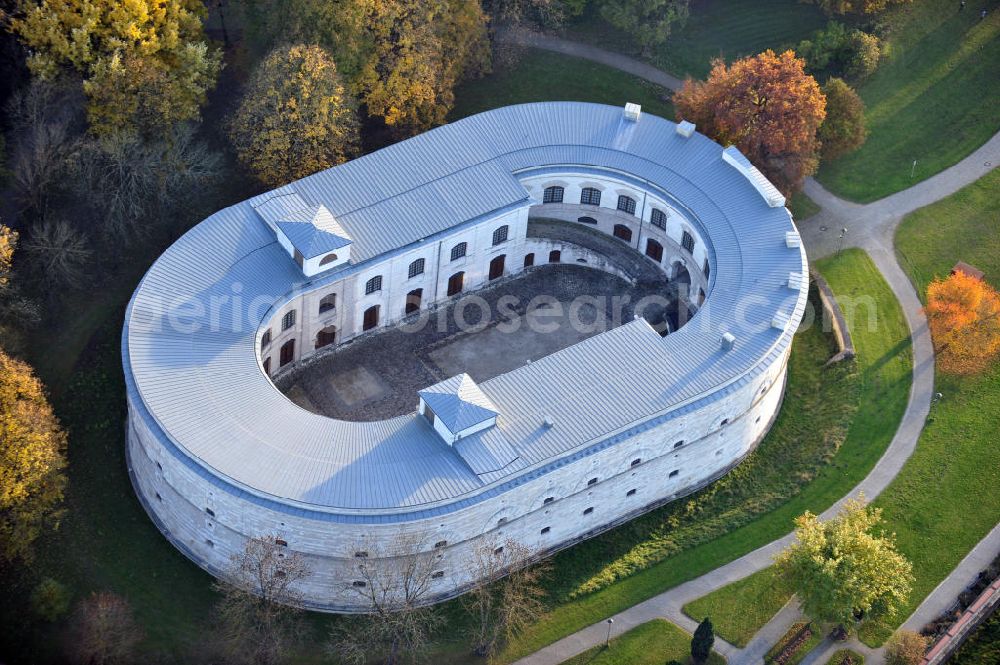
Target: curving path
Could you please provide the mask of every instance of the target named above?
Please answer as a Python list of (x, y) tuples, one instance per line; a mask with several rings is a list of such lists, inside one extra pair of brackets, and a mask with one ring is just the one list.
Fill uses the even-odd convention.
[[(908, 404), (896, 433), (887, 450), (866, 478), (820, 516), (832, 517), (847, 499), (863, 492), (869, 501), (879, 495), (893, 480), (913, 452), (930, 409), (934, 388), (934, 356), (930, 335), (918, 295), (897, 260), (893, 241), (896, 228), (904, 215), (947, 196), (985, 175), (1000, 163), (1000, 133), (995, 134), (986, 144), (954, 166), (908, 189), (868, 204), (857, 204), (835, 196), (810, 177), (804, 191), (821, 207), (821, 211), (798, 225), (811, 261), (837, 252), (840, 247), (859, 247), (869, 254), (900, 302), (910, 329), (914, 367)], [(690, 632), (698, 625), (680, 610), (685, 604), (770, 566), (774, 556), (794, 540), (791, 533), (727, 564), (614, 615), (614, 634), (619, 634), (657, 617), (667, 618)], [(508, 41), (592, 60), (675, 90), (680, 80), (637, 60), (592, 46), (537, 33), (521, 31), (500, 37)], [(1000, 546), (1000, 525), (996, 526), (926, 599), (903, 626), (916, 629), (951, 605), (960, 589), (973, 580), (984, 560), (990, 560)], [(794, 599), (757, 633), (744, 650), (717, 638), (715, 648), (733, 665), (761, 663), (764, 654), (802, 614)], [(608, 631), (604, 620), (568, 636), (520, 660), (514, 665), (554, 665), (604, 642)], [(802, 662), (823, 664), (837, 648), (851, 648), (864, 654), (869, 665), (880, 665), (884, 659), (881, 649), (872, 649), (854, 640), (837, 643), (826, 640)], [(848, 232), (840, 239), (842, 228)]]

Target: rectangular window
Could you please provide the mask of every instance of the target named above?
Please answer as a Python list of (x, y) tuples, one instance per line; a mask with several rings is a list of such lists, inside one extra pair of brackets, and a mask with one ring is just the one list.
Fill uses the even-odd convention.
[(560, 186), (552, 186), (545, 189), (543, 195), (543, 203), (563, 203), (564, 188)]
[(665, 213), (661, 210), (654, 208), (651, 211), (651, 218), (650, 220), (652, 225), (665, 231), (667, 218)]
[(695, 242), (693, 236), (688, 232), (684, 230), (682, 237), (682, 247), (691, 254), (694, 250)]
[(365, 293), (367, 295), (380, 291), (382, 288), (382, 275), (377, 276), (373, 277), (366, 282)]
[(368, 558), (369, 555), (367, 551), (358, 551), (354, 553), (354, 557), (357, 558)]
[(432, 572), (431, 578), (434, 579), (439, 579), (444, 577), (444, 571), (438, 571)]
[(582, 189), (580, 203), (584, 205), (590, 205), (599, 206), (601, 199), (601, 191), (595, 188), (588, 188), (590, 187)]
[(442, 540), (435, 543), (434, 546), (435, 549), (441, 548), (447, 546), (448, 541), (444, 540)]
[(408, 278), (412, 278), (419, 275), (424, 273), (425, 267), (425, 259), (420, 258), (415, 260), (409, 265), (408, 274)]
[(617, 209), (626, 213), (634, 215), (636, 207), (636, 201), (632, 198), (621, 194), (618, 198)]
[(677, 449), (681, 447), (685, 444), (685, 440), (681, 440), (676, 442), (673, 446), (674, 449)]
[(467, 242), (462, 242), (457, 244), (452, 248), (450, 256), (450, 260), (453, 261), (466, 256), (467, 252)]
[(594, 509), (593, 507), (588, 507), (583, 511), (583, 515), (588, 515), (592, 513)]
[(367, 587), (367, 583), (365, 581), (357, 580), (352, 583), (354, 587), (361, 588)]
[(282, 331), (287, 330), (291, 328), (295, 325), (296, 316), (296, 312), (297, 311), (293, 310), (288, 312), (283, 316), (282, 321)]
[(588, 482), (588, 486), (592, 486), (598, 483), (598, 478), (595, 477), (595, 478), (590, 479)]
[(642, 462), (641, 458), (637, 458), (633, 460), (632, 461), (630, 465), (632, 467), (638, 466)]

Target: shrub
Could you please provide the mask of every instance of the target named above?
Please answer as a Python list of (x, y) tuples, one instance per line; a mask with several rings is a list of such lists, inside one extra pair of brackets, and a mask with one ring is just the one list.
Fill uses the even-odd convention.
[(34, 589), (30, 598), (31, 609), (36, 614), (47, 621), (54, 621), (64, 615), (68, 611), (70, 603), (70, 593), (64, 585), (54, 579), (46, 577)]
[(806, 62), (807, 71), (815, 75), (824, 74), (832, 76), (845, 76), (856, 79), (863, 79), (875, 70), (881, 56), (881, 42), (875, 35), (867, 33), (859, 29), (848, 29), (845, 25), (831, 20), (824, 29), (813, 34), (812, 38), (798, 43), (797, 52)]
[(885, 665), (917, 665), (921, 660), (928, 645), (928, 639), (915, 632), (907, 630), (899, 630), (890, 640), (886, 647), (885, 654)]
[(847, 57), (844, 67), (844, 73), (851, 78), (860, 79), (867, 77), (877, 68), (881, 53), (881, 47), (880, 40), (874, 35), (856, 29), (849, 33), (846, 44)]
[(830, 78), (822, 88), (827, 101), (827, 114), (818, 131), (818, 137), (822, 143), (821, 154), (824, 160), (836, 159), (859, 148), (866, 141), (867, 133), (864, 112), (864, 104), (856, 92), (840, 78)]

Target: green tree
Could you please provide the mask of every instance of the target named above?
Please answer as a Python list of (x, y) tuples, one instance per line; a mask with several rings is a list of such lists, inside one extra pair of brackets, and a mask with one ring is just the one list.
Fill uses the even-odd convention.
[(691, 645), (691, 656), (695, 663), (705, 663), (710, 656), (715, 639), (713, 626), (709, 618), (705, 617), (699, 624), (692, 638)]
[(644, 54), (649, 54), (653, 48), (664, 43), (671, 33), (672, 28), (675, 24), (683, 26), (689, 15), (689, 0), (603, 0), (600, 8), (601, 16), (612, 25), (626, 32), (636, 40), (641, 47)]
[(21, 15), (11, 25), (29, 50), (28, 65), (35, 75), (49, 80), (67, 69), (82, 76), (84, 90), (89, 97), (88, 116), (93, 130), (100, 134), (123, 128), (157, 130), (197, 117), (207, 92), (213, 85), (220, 66), (220, 55), (210, 50), (204, 38), (202, 25), (205, 9), (202, 1), (191, 0), (20, 0)]
[(0, 350), (0, 558), (30, 557), (30, 547), (45, 526), (55, 526), (61, 514), (60, 506), (66, 484), (65, 469), (66, 436), (47, 401), (42, 384), (34, 375), (31, 367)]
[(345, 92), (334, 62), (321, 47), (309, 45), (278, 47), (266, 57), (253, 74), (230, 125), (230, 136), (239, 160), (264, 183), (274, 187), (343, 162), (357, 154), (360, 142), (359, 124), (354, 105)]
[(858, 621), (893, 615), (903, 606), (910, 592), (913, 579), (910, 562), (895, 549), (894, 537), (873, 532), (881, 521), (881, 510), (864, 506), (863, 496), (858, 500), (849, 500), (837, 516), (825, 522), (808, 512), (796, 519), (796, 541), (776, 558), (778, 569), (795, 590), (807, 615), (818, 622), (837, 624), (849, 630)]
[(801, 187), (802, 181), (817, 169), (819, 146), (817, 131), (825, 116), (826, 101), (816, 80), (804, 72), (804, 62), (790, 50), (778, 55), (769, 50), (759, 55), (738, 60), (729, 65), (720, 60), (715, 61), (707, 81), (688, 81), (672, 98), (679, 117), (695, 123), (702, 132), (725, 145), (734, 145), (787, 196)]
[(830, 78), (824, 85), (822, 89), (827, 101), (827, 114), (818, 131), (818, 136), (822, 144), (821, 150), (823, 159), (832, 160), (858, 149), (865, 142), (867, 135), (864, 104), (858, 94), (840, 78)]

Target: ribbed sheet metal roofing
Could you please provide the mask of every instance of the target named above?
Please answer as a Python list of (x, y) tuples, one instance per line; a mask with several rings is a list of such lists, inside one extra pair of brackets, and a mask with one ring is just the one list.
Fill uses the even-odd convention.
[(497, 408), (482, 391), (468, 374), (462, 373), (419, 391), (418, 394), (452, 433), (457, 433), (491, 419), (498, 415)]
[[(803, 249), (786, 247), (785, 233), (795, 229), (785, 208), (770, 208), (752, 183), (722, 160), (722, 147), (702, 135), (680, 136), (672, 123), (645, 113), (637, 123), (623, 120), (621, 108), (581, 103), (538, 103), (501, 108), (461, 120), (283, 187), (312, 205), (324, 205), (351, 236), (354, 265), (482, 215), (528, 201), (516, 174), (536, 168), (563, 166), (612, 171), (666, 196), (688, 213), (709, 244), (714, 263), (708, 300), (688, 324), (663, 339), (639, 319), (478, 385), (499, 413), (496, 426), (449, 447), (416, 413), (378, 422), (344, 422), (305, 411), (283, 396), (260, 370), (254, 333), (273, 310), (250, 308), (249, 303), (280, 305), (303, 286), (303, 276), (248, 201), (217, 212), (180, 238), (150, 267), (130, 302), (122, 343), (127, 388), (140, 416), (166, 447), (207, 478), (281, 510), (303, 511), (319, 519), (389, 521), (438, 515), (507, 490), (566, 461), (612, 445), (623, 437), (721, 398), (776, 361), (789, 344), (805, 305), (807, 286), (788, 288), (788, 273), (808, 271)], [(728, 330), (738, 339), (733, 350), (722, 351), (719, 335)], [(784, 329), (773, 329), (771, 321), (779, 309), (791, 316)]]

